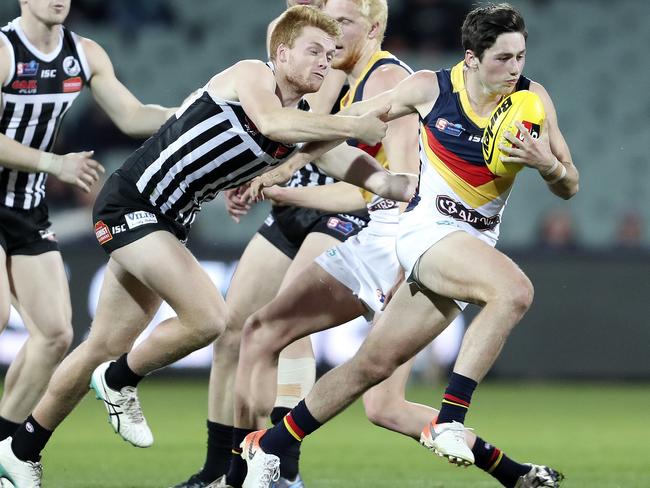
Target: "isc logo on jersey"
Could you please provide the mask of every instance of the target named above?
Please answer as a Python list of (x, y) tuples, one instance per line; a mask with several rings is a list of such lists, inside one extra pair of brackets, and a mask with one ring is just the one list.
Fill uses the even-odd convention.
[(511, 145), (504, 137), (504, 132), (508, 131), (516, 135), (518, 139), (523, 140), (523, 136), (514, 124), (517, 120), (526, 127), (533, 138), (538, 138), (540, 134), (542, 125), (545, 118), (545, 111), (541, 100), (537, 94), (527, 90), (520, 90), (507, 97), (495, 108), (490, 117), (488, 124), (484, 130), (482, 144), (483, 157), (489, 170), (496, 176), (513, 177), (522, 169), (522, 165), (514, 163), (504, 163), (499, 159), (503, 154), (498, 148), (498, 144)]

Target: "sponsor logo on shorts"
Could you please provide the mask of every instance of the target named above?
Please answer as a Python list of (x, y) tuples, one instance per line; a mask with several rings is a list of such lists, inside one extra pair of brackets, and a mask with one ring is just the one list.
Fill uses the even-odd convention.
[(380, 289), (376, 289), (376, 294), (378, 299), (381, 304), (384, 304), (386, 300), (386, 296), (384, 292)]
[(363, 228), (367, 225), (367, 221), (362, 218), (353, 215), (345, 214), (337, 214), (341, 217), (355, 224), (359, 227)]
[(439, 195), (436, 199), (436, 206), (439, 212), (456, 220), (467, 223), (478, 230), (492, 230), (500, 221), (500, 216), (496, 215), (491, 217), (484, 216), (474, 209), (469, 209), (459, 202), (445, 195)]
[(39, 67), (39, 63), (33, 60), (26, 63), (21, 62), (17, 63), (17, 68), (16, 70), (17, 76), (33, 77), (37, 75)]
[(338, 251), (334, 248), (331, 248), (326, 251), (327, 256), (332, 257), (336, 256), (337, 252)]
[(445, 225), (458, 227), (457, 222), (450, 220), (438, 220), (437, 222), (436, 220), (436, 225)]
[(153, 214), (149, 212), (143, 211), (136, 211), (125, 215), (126, 224), (130, 230), (140, 226), (148, 224), (157, 223), (158, 221), (157, 217)]
[(76, 77), (72, 78), (69, 78), (63, 81), (63, 93), (69, 93), (81, 91), (82, 87), (82, 81), (80, 77)]
[(126, 224), (120, 224), (122, 225), (112, 226), (111, 226), (110, 230), (113, 235), (120, 233), (126, 232), (128, 229), (126, 228)]
[(336, 217), (330, 217), (327, 223), (327, 227), (336, 231), (344, 235), (348, 235), (354, 231), (354, 224), (348, 221), (342, 220)]
[(102, 245), (109, 241), (113, 239), (113, 237), (108, 227), (104, 222), (100, 220), (95, 225), (94, 229), (97, 240)]
[(270, 213), (266, 218), (264, 222), (264, 226), (265, 225), (268, 227), (272, 226), (274, 222), (275, 221), (273, 216)]
[(40, 237), (44, 240), (48, 240), (53, 242), (57, 242), (56, 234), (52, 231), (47, 229), (45, 230), (39, 230)]

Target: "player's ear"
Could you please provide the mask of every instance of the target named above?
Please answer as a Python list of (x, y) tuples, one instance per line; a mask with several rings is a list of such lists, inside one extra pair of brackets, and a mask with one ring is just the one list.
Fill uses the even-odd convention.
[(278, 45), (278, 46), (276, 54), (276, 59), (280, 62), (286, 62), (288, 58), (288, 51), (289, 49), (287, 45), (283, 43), (282, 43)]
[(371, 25), (368, 35), (369, 40), (370, 39), (376, 39), (379, 33), (379, 24), (380, 23), (376, 22), (375, 23)]
[(477, 57), (475, 55), (473, 51), (469, 49), (465, 51), (465, 59), (464, 57), (465, 66), (470, 69), (478, 69), (478, 65), (479, 61)]

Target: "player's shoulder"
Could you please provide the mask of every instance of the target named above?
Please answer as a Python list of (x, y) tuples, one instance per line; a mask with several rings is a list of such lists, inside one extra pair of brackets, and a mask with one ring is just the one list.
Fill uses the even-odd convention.
[(13, 48), (7, 36), (0, 29), (0, 85), (4, 82), (5, 78), (8, 77), (11, 69), (11, 65), (13, 57)]
[(547, 112), (553, 108), (553, 103), (551, 98), (549, 94), (545, 88), (541, 83), (531, 80), (530, 81), (530, 85), (528, 89), (539, 96)]
[(90, 57), (102, 55), (107, 55), (106, 52), (100, 44), (92, 39), (75, 33), (72, 33), (78, 43), (83, 49), (86, 56), (90, 58)]
[(536, 81), (532, 80), (530, 80), (530, 85), (528, 89), (541, 97), (547, 97), (549, 96), (547, 91), (544, 86), (540, 83)]
[(256, 59), (246, 59), (236, 62), (233, 66), (234, 69), (242, 71), (263, 72), (272, 72), (269, 63)]
[(254, 59), (247, 59), (236, 62), (229, 70), (234, 77), (239, 80), (254, 81), (260, 82), (271, 81), (275, 79), (273, 65), (269, 63)]

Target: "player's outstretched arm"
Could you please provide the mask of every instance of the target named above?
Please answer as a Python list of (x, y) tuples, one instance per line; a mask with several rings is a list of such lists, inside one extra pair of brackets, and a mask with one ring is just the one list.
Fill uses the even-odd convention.
[(253, 201), (257, 201), (263, 198), (262, 189), (276, 185), (280, 185), (288, 181), (294, 173), (309, 163), (315, 160), (323, 154), (342, 143), (343, 140), (339, 141), (312, 142), (304, 145), (299, 151), (289, 158), (286, 162), (255, 178), (251, 181), (246, 193), (246, 199)]
[(290, 144), (314, 141), (330, 141), (351, 138), (356, 138), (373, 145), (380, 141), (386, 133), (386, 124), (383, 118), (390, 107), (381, 107), (359, 116), (345, 116), (310, 113), (283, 106), (275, 92), (276, 85), (274, 76), (265, 64), (258, 61), (247, 60), (236, 64), (232, 72), (234, 89), (245, 111), (260, 132), (274, 141)]
[(523, 164), (537, 170), (548, 185), (550, 191), (564, 199), (569, 199), (579, 191), (579, 173), (573, 162), (569, 148), (559, 128), (556, 111), (553, 102), (544, 88), (539, 83), (531, 83), (531, 90), (539, 95), (545, 108), (546, 116), (539, 138), (535, 139), (531, 136), (526, 128), (519, 122), (515, 123), (524, 140), (520, 140), (513, 135), (505, 132), (505, 138), (511, 143), (513, 147), (498, 146), (507, 156), (502, 156), (502, 161)]
[(87, 58), (91, 73), (90, 87), (94, 97), (98, 104), (122, 132), (133, 137), (147, 137), (155, 133), (178, 108), (168, 108), (153, 104), (142, 104), (116, 77), (113, 66), (108, 55), (100, 45), (90, 39), (83, 39), (82, 44)]
[(393, 88), (366, 100), (354, 103), (341, 111), (341, 115), (360, 115), (386, 106), (390, 107), (386, 120), (390, 121), (409, 114), (419, 113), (424, 116), (430, 112), (439, 94), (439, 88), (435, 72), (423, 70), (414, 73), (403, 79)]
[(307, 187), (287, 187), (273, 186), (262, 191), (265, 199), (270, 200), (277, 205), (289, 205), (316, 209), (331, 212), (350, 212), (364, 208), (366, 203), (361, 194), (359, 188), (344, 182), (339, 182), (331, 184)]
[(345, 181), (353, 185), (363, 188), (372, 193), (393, 200), (403, 202), (409, 201), (416, 189), (418, 180), (416, 175), (405, 173), (392, 173), (384, 168), (372, 157), (360, 149), (342, 144), (322, 155), (316, 162), (321, 169), (338, 180)]

